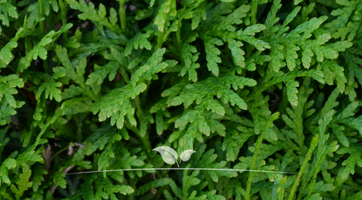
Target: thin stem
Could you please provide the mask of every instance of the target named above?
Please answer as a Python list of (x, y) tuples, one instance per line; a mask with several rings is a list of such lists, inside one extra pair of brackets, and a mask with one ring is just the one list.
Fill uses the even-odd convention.
[(272, 70), (270, 64), (269, 65), (265, 74), (264, 78), (259, 86), (257, 86), (255, 90), (250, 94), (246, 100), (246, 102), (250, 102), (251, 100), (255, 99), (255, 97), (266, 90), (270, 85), (269, 79), (270, 80), (272, 76), (270, 75), (272, 74), (271, 72)]
[[(38, 0), (39, 12), (39, 16), (41, 19), (44, 15), (43, 4), (43, 0)], [(44, 30), (44, 21), (42, 21), (39, 23), (39, 27), (42, 34)]]
[(150, 154), (151, 150), (151, 145), (147, 134), (143, 137), (141, 136), (139, 131), (137, 127), (132, 126), (128, 123), (126, 122), (125, 124), (127, 128), (135, 133), (140, 139), (146, 149), (147, 154)]
[(49, 66), (46, 58), (44, 61), (43, 59), (43, 67), (46, 73), (49, 73)]
[[(258, 153), (263, 140), (264, 135), (272, 123), (273, 122), (270, 118), (269, 120), (265, 127), (263, 131), (258, 138), (256, 143), (255, 150), (252, 160), (252, 162), (250, 166), (250, 170), (254, 170), (256, 163)], [(247, 187), (245, 197), (246, 200), (250, 200), (250, 193), (251, 189), (252, 179), (254, 177), (255, 173), (254, 171), (251, 171), (248, 178)]]
[(155, 50), (157, 50), (161, 48), (163, 43), (164, 33), (165, 32), (159, 32), (158, 35), (157, 41), (157, 45)]
[(258, 0), (252, 0), (251, 7), (251, 24), (249, 25), (253, 25), (256, 24), (256, 17), (258, 5)]
[[(141, 102), (139, 98), (139, 96), (136, 96), (134, 100), (134, 101), (136, 105), (136, 112), (137, 116), (139, 119), (139, 121), (141, 121), (143, 113), (142, 111)], [(124, 67), (123, 66), (120, 68), (120, 72), (124, 79), (127, 84), (129, 84), (130, 80), (130, 79)]]
[(284, 196), (284, 188), (283, 190), (284, 184), (285, 184), (287, 180), (287, 176), (285, 176), (282, 180), (278, 189), (280, 191), (276, 192), (278, 193), (278, 200), (283, 200)]
[(10, 41), (11, 39), (2, 32), (1, 35), (6, 38), (6, 40)]
[[(62, 26), (65, 26), (67, 23), (67, 7), (66, 2), (62, 1), (64, 0), (59, 0), (59, 5), (61, 14)], [(68, 36), (68, 31), (66, 31), (63, 33), (64, 39), (65, 40), (67, 40)]]
[(134, 101), (136, 105), (136, 113), (140, 121), (141, 121), (143, 114), (141, 106), (141, 102), (139, 98), (139, 96), (136, 96), (134, 100)]
[(130, 79), (124, 67), (122, 65), (120, 68), (120, 73), (124, 79), (127, 84), (130, 82)]
[[(134, 132), (138, 136), (145, 147), (147, 151), (148, 155), (149, 154), (151, 150), (151, 146), (147, 133), (143, 138), (140, 134), (139, 131), (136, 127), (132, 126), (131, 125), (126, 123), (126, 127)], [(139, 122), (141, 122), (143, 114), (141, 104), (139, 97), (140, 96), (136, 96), (134, 100), (134, 101), (136, 105), (136, 113), (139, 120)], [(131, 83), (130, 82), (130, 79), (124, 67), (122, 66), (121, 65), (120, 72), (121, 74), (127, 84)]]
[[(308, 192), (307, 199), (310, 199), (311, 195), (316, 183), (317, 176), (320, 170), (321, 166), (327, 155), (328, 151), (326, 151), (321, 155), (323, 156), (318, 156), (318, 152), (317, 155), (318, 159), (319, 158), (317, 162), (317, 166), (316, 166), (314, 174), (311, 181), (309, 185), (309, 189), (310, 188)], [(325, 147), (324, 146), (319, 146), (317, 150), (317, 152), (324, 151), (321, 149)]]
[[(139, 119), (140, 121), (141, 119), (143, 114), (142, 112), (141, 103), (139, 97), (140, 96), (136, 96), (134, 100), (136, 105), (136, 112)], [(130, 80), (130, 79), (124, 67), (122, 66), (121, 65), (120, 72), (121, 74), (127, 84), (129, 84)]]
[(177, 45), (178, 49), (181, 55), (181, 30), (180, 30), (182, 25), (181, 21), (179, 24), (180, 24), (177, 31), (176, 30)]
[(71, 142), (70, 144), (60, 150), (51, 157), (51, 161), (57, 156), (61, 153), (65, 151), (70, 147), (68, 146), (73, 146), (73, 145)]
[(141, 104), (144, 103), (146, 103), (147, 99), (147, 95), (149, 90), (149, 87), (148, 87), (151, 83), (151, 81), (146, 80), (146, 83), (147, 87), (145, 91), (140, 95), (143, 95), (139, 98), (141, 98)]
[(293, 200), (294, 195), (297, 187), (298, 187), (301, 177), (304, 172), (306, 168), (307, 164), (311, 158), (312, 154), (318, 143), (319, 138), (319, 134), (316, 134), (312, 140), (311, 145), (308, 151), (301, 168), (296, 179), (295, 180), (292, 187), (290, 191), (290, 196), (289, 194), (288, 200)]
[(120, 7), (119, 8), (119, 15), (121, 27), (122, 32), (125, 32), (126, 28), (126, 23), (125, 8), (124, 9), (125, 0), (119, 0)]
[[(258, 4), (258, 0), (252, 0), (251, 5), (251, 19), (250, 26), (254, 25), (255, 23), (256, 25), (256, 19)], [(254, 46), (250, 44), (247, 44), (246, 47), (246, 55), (248, 58), (251, 54), (254, 48)]]

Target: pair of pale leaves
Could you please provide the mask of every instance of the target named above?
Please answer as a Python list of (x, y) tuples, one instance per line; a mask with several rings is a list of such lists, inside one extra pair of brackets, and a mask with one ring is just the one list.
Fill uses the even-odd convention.
[[(178, 159), (178, 155), (176, 151), (173, 148), (165, 146), (159, 146), (161, 147), (154, 148), (153, 151), (156, 151), (160, 153), (164, 162), (171, 165), (176, 163), (179, 168), (179, 165), (177, 161)], [(191, 150), (186, 150), (182, 152), (180, 156), (180, 159), (185, 162), (189, 160), (191, 156), (191, 154), (195, 153), (197, 151)]]

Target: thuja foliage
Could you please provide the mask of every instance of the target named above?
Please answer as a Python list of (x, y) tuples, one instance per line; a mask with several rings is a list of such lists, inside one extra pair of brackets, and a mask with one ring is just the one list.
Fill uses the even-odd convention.
[[(65, 199), (69, 200), (88, 199), (211, 199), (215, 200), (230, 199), (306, 200), (337, 199), (345, 200), (362, 199), (362, 109), (362, 0), (184, 0), (115, 0), (109, 1), (87, 0), (0, 0), (0, 199)], [(181, 168), (207, 168), (252, 170), (242, 172), (226, 170), (154, 170), (160, 168), (178, 167), (164, 162), (158, 152), (151, 150), (160, 146), (168, 146), (180, 153), (186, 150), (195, 151), (187, 162), (179, 162)], [(122, 171), (69, 175), (68, 173), (122, 169), (146, 169), (137, 171)], [(277, 173), (253, 171), (254, 170), (273, 171)]]

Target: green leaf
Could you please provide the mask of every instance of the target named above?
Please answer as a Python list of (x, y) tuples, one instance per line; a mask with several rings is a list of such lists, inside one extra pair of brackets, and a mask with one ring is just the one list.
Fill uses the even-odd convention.
[(95, 9), (95, 5), (91, 2), (87, 5), (84, 0), (80, 0), (79, 2), (74, 0), (66, 0), (66, 1), (72, 9), (78, 10), (82, 13), (78, 15), (78, 18), (82, 20), (86, 20), (88, 19), (93, 22), (106, 27), (110, 29), (115, 32), (120, 32), (120, 27), (116, 24), (110, 22), (114, 22), (113, 15), (112, 17), (111, 15), (109, 20), (106, 16), (107, 14), (105, 6), (101, 3), (99, 6), (99, 10)]
[(10, 187), (11, 190), (16, 194), (15, 196), (17, 200), (18, 200), (22, 197), (24, 192), (33, 185), (33, 182), (29, 182), (29, 181), (31, 174), (31, 170), (29, 166), (27, 165), (23, 165), (22, 171), (23, 173), (19, 175), (19, 179), (15, 182), (17, 186), (16, 187), (13, 183)]
[(61, 99), (63, 100), (75, 97), (75, 96), (83, 94), (84, 91), (83, 88), (77, 86), (71, 85), (70, 87), (64, 90), (61, 94)]
[(152, 46), (148, 39), (151, 35), (152, 31), (144, 33), (144, 34), (139, 32), (128, 42), (124, 52), (125, 56), (131, 55), (132, 49), (138, 50), (139, 49), (144, 49), (151, 50)]
[(42, 93), (45, 91), (45, 96), (46, 100), (48, 97), (51, 101), (53, 98), (58, 102), (60, 102), (62, 100), (61, 95), (61, 90), (58, 88), (62, 86), (62, 83), (60, 82), (56, 82), (54, 78), (51, 78), (49, 81), (42, 84), (37, 91), (35, 97), (36, 95), (36, 99), (39, 100)]
[[(3, 68), (5, 68), (14, 58), (14, 56), (11, 51), (18, 46), (17, 40), (18, 42), (18, 40), (22, 35), (24, 29), (21, 27), (20, 27), (17, 32), (15, 36), (1, 49), (0, 54), (0, 69)], [(9, 0), (8, 4), (10, 2)], [(0, 28), (1, 29), (1, 26)], [(0, 32), (1, 34), (1, 31)]]
[(342, 162), (342, 166), (344, 166), (345, 167), (341, 169), (341, 173), (338, 174), (337, 180), (338, 182), (342, 181), (342, 182), (346, 181), (350, 173), (351, 174), (353, 175), (355, 172), (356, 165), (360, 167), (362, 167), (362, 162), (361, 155), (362, 155), (360, 147), (353, 145), (352, 145), (348, 148), (345, 147), (340, 149), (337, 152), (338, 154), (349, 153), (349, 157), (345, 160)]
[(181, 53), (184, 65), (182, 69), (181, 70), (180, 75), (183, 76), (188, 72), (189, 80), (194, 81), (192, 82), (197, 82), (197, 74), (196, 69), (200, 68), (200, 64), (195, 62), (198, 60), (199, 54), (197, 51), (196, 47), (192, 45), (190, 45), (190, 43), (195, 41), (198, 35), (197, 33), (189, 36), (185, 39), (182, 45), (181, 49)]
[(156, 131), (158, 135), (162, 135), (164, 129), (163, 124), (164, 123), (163, 118), (163, 113), (161, 112), (157, 112), (156, 117)]
[[(282, 25), (277, 34), (279, 36), (283, 33), (289, 29), (289, 27), (286, 27), (296, 16), (301, 9), (301, 8), (302, 7), (298, 6), (294, 8), (292, 12), (288, 15)], [(295, 5), (299, 4), (295, 2)]]
[(125, 185), (119, 185), (114, 188), (115, 190), (120, 192), (121, 194), (125, 195), (134, 193), (134, 189), (132, 187)]
[(1, 183), (2, 182), (8, 184), (10, 184), (10, 180), (8, 176), (8, 170), (10, 169), (14, 169), (17, 165), (17, 163), (15, 159), (11, 158), (7, 158), (2, 164), (0, 167), (0, 169), (1, 175), (0, 173), (1, 178), (0, 185)]
[(100, 85), (102, 84), (104, 79), (108, 76), (110, 81), (114, 80), (115, 76), (116, 76), (119, 65), (117, 62), (112, 61), (103, 66), (94, 65), (94, 67), (95, 71), (89, 75), (89, 77), (86, 82), (87, 85), (96, 85), (94, 84)]
[(312, 195), (310, 199), (311, 200), (323, 200), (323, 198), (322, 198), (320, 193), (316, 193)]
[(166, 0), (161, 6), (156, 17), (155, 16), (154, 24), (158, 27), (158, 31), (160, 32), (164, 32), (166, 22), (168, 17), (174, 16), (174, 12), (172, 12), (172, 8), (176, 5), (173, 5), (176, 3), (172, 0)]
[(298, 104), (298, 99), (297, 94), (298, 92), (297, 87), (299, 87), (299, 83), (296, 81), (295, 81), (290, 80), (286, 82), (287, 92), (288, 99), (290, 103), (294, 106), (297, 106)]
[(224, 44), (223, 43), (222, 40), (215, 38), (207, 37), (204, 39), (205, 47), (205, 51), (207, 52), (206, 56), (207, 62), (208, 60), (207, 66), (209, 70), (210, 71), (216, 76), (220, 75), (219, 74), (219, 70), (218, 63), (221, 63), (221, 59), (219, 56), (221, 53), (219, 49), (214, 46), (217, 45), (219, 46)]
[(201, 21), (201, 20), (205, 20), (207, 19), (206, 4), (207, 3), (201, 3), (200, 5), (193, 10), (192, 15), (193, 13), (191, 20), (192, 20), (191, 25), (191, 29), (193, 30), (197, 29)]
[(32, 60), (36, 60), (38, 56), (42, 59), (45, 60), (47, 57), (47, 46), (54, 41), (57, 37), (64, 32), (68, 31), (73, 25), (71, 24), (67, 24), (57, 31), (56, 32), (53, 30), (51, 31), (42, 38), (39, 43), (34, 46), (30, 51), (26, 53), (26, 56), (21, 58), (18, 64), (18, 68), (17, 70), (18, 72), (22, 72), (27, 69), (30, 65)]
[[(9, 27), (10, 23), (9, 25), (10, 19), (12, 22), (11, 18), (13, 18), (17, 19), (19, 16), (17, 11), (17, 7), (15, 7), (11, 1), (4, 0), (3, 2), (0, 2), (0, 4), (2, 8), (0, 11), (0, 18), (2, 21), (2, 25)], [(0, 32), (1, 34), (1, 30)]]
[(20, 101), (16, 101), (16, 100), (13, 95), (17, 94), (19, 92), (14, 88), (17, 87), (24, 87), (24, 84), (23, 79), (19, 78), (17, 75), (13, 74), (4, 77), (0, 75), (0, 125), (4, 125), (9, 122), (9, 121), (5, 119), (10, 119), (9, 118), (17, 113), (15, 109), (22, 107), (22, 106), (26, 102)]
[(297, 46), (293, 44), (289, 44), (287, 47), (286, 52), (285, 58), (286, 58), (287, 65), (290, 71), (293, 71), (296, 66), (296, 61), (298, 57), (298, 55), (297, 51), (301, 49)]
[(39, 188), (44, 180), (44, 175), (47, 175), (48, 173), (46, 169), (42, 166), (38, 165), (36, 165), (36, 168), (34, 170), (33, 189), (35, 192), (38, 191)]
[(144, 194), (149, 191), (153, 188), (156, 188), (168, 185), (172, 182), (173, 182), (173, 180), (169, 178), (162, 178), (150, 182), (138, 188), (135, 195), (138, 196)]
[(239, 41), (233, 40), (234, 39), (229, 39), (228, 44), (228, 46), (231, 51), (232, 56), (234, 64), (237, 66), (242, 67), (240, 68), (245, 68), (245, 56), (244, 58), (245, 52), (240, 48), (244, 45)]
[(64, 189), (66, 188), (66, 184), (67, 184), (66, 180), (63, 178), (65, 178), (65, 174), (63, 173), (61, 172), (63, 171), (58, 171), (54, 176), (54, 183), (58, 185), (60, 187)]

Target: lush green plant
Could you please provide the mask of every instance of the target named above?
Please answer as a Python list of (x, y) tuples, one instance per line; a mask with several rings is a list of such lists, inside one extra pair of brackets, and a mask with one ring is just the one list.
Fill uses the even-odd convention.
[[(362, 77), (362, 0), (229, 0), (121, 0), (117, 1), (51, 0), (0, 0), (0, 199), (235, 199), (314, 199), (362, 199), (362, 139), (361, 91)], [(150, 150), (159, 146), (170, 146), (180, 153), (189, 150), (191, 157), (181, 157), (188, 162), (177, 163), (184, 168), (217, 168), (259, 170), (296, 173), (275, 173), (199, 170), (167, 170), (123, 171), (70, 175), (66, 173), (120, 169), (164, 168), (178, 166), (166, 164), (158, 152)]]

